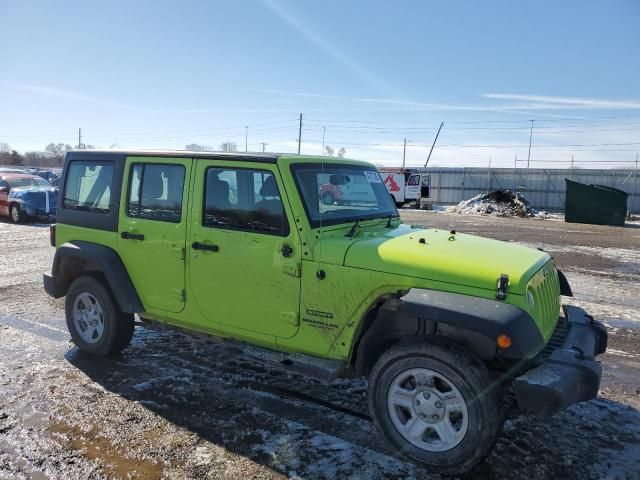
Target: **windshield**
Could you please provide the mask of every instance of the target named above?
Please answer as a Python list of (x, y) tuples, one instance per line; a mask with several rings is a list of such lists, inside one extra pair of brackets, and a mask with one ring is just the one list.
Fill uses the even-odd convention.
[(52, 186), (45, 180), (39, 177), (35, 177), (33, 178), (13, 178), (8, 180), (8, 182), (12, 188), (31, 187), (38, 187), (42, 188), (47, 187), (47, 188)]
[(333, 164), (295, 164), (291, 166), (297, 187), (303, 200), (305, 209), (312, 227), (316, 228), (321, 225), (332, 225), (354, 221), (360, 219), (380, 218), (399, 215), (396, 208), (378, 172), (373, 167), (354, 165)]

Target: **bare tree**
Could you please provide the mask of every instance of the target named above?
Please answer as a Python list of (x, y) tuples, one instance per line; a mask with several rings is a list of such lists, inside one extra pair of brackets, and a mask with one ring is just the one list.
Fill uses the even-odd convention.
[(343, 159), (346, 153), (346, 149), (343, 147), (341, 147), (337, 154), (338, 157)]
[(23, 156), (16, 151), (10, 148), (8, 144), (0, 144), (0, 165), (4, 164), (7, 165), (22, 165), (24, 160)]
[(24, 153), (24, 161), (25, 165), (34, 166), (53, 166), (57, 160), (51, 155), (44, 152), (36, 151), (30, 151)]
[(327, 155), (332, 157), (334, 153), (334, 148), (326, 144), (325, 149)]
[(235, 142), (227, 141), (220, 144), (220, 150), (224, 152), (236, 152), (237, 150), (237, 145)]
[(55, 144), (56, 143), (51, 143), (45, 147), (45, 151), (54, 159), (56, 165), (61, 165), (65, 155), (67, 151), (72, 150), (72, 148), (70, 145), (61, 143)]
[(184, 146), (185, 150), (192, 151), (209, 151), (213, 150), (211, 146), (202, 145), (194, 143)]

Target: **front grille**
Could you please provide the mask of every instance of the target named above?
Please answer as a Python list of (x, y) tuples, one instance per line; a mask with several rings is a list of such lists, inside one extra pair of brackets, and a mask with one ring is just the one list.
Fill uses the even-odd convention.
[(533, 296), (534, 304), (531, 310), (540, 328), (545, 339), (550, 337), (556, 326), (560, 312), (560, 288), (558, 275), (553, 261), (550, 261), (533, 276), (528, 285), (528, 291)]
[(44, 211), (46, 203), (46, 192), (31, 192), (28, 197), (28, 202), (35, 208), (39, 210), (43, 210)]

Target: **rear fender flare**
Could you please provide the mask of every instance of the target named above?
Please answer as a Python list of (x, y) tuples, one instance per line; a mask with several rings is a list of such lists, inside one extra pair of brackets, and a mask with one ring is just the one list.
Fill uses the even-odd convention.
[(47, 290), (56, 298), (66, 295), (72, 281), (84, 272), (99, 272), (104, 276), (122, 312), (129, 313), (136, 313), (143, 312), (144, 308), (135, 288), (119, 255), (112, 249), (106, 246), (90, 242), (80, 241), (74, 241), (63, 244), (57, 248), (54, 258), (51, 275), (48, 280), (45, 274), (45, 283), (51, 285)]

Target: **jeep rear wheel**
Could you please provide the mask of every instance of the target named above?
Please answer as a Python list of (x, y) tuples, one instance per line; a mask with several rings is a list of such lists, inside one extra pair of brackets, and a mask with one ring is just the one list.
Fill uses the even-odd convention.
[(442, 474), (461, 474), (469, 471), (487, 455), (493, 445), (502, 426), (502, 409), (498, 393), (484, 364), (472, 354), (459, 345), (444, 341), (437, 340), (431, 343), (424, 339), (413, 339), (395, 345), (385, 352), (375, 364), (369, 378), (369, 405), (371, 414), (377, 427), (396, 450), (404, 456)]
[(83, 276), (76, 279), (72, 284), (67, 294), (65, 304), (66, 323), (73, 341), (80, 350), (99, 356), (104, 356), (119, 352), (129, 344), (133, 334), (134, 326), (133, 315), (122, 313), (109, 292), (99, 280), (88, 276)]

